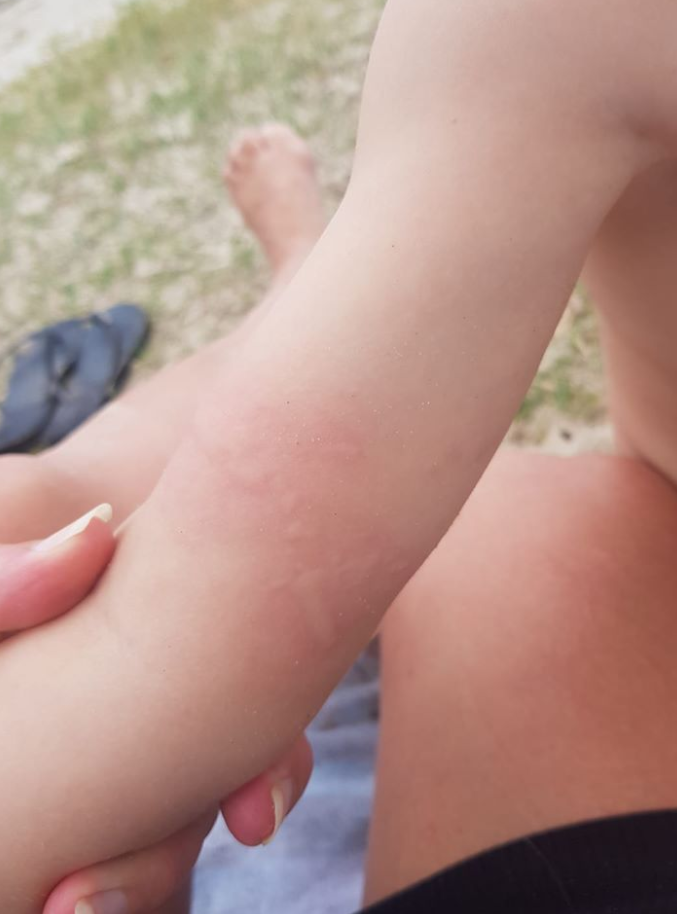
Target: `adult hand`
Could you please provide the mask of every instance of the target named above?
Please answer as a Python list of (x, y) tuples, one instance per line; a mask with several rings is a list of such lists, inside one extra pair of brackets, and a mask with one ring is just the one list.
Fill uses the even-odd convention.
[[(213, 824), (218, 813), (214, 811), (178, 834), (158, 845), (90, 868), (68, 878), (57, 887), (48, 899), (43, 914), (146, 914), (156, 911), (172, 898), (186, 885), (203, 843)], [(307, 739), (303, 736), (276, 766), (242, 788), (221, 804), (221, 812), (233, 836), (244, 845), (255, 846), (271, 841), (284, 818), (302, 795), (312, 772), (312, 752)]]
[(115, 550), (114, 536), (108, 524), (112, 513), (109, 506), (104, 504), (53, 536), (40, 542), (0, 546), (0, 638), (46, 622), (63, 614), (80, 603), (92, 588), (108, 564)]
[[(41, 542), (0, 546), (0, 638), (6, 638), (55, 618), (76, 607), (92, 589), (110, 561), (115, 551), (115, 539), (110, 525), (111, 509), (104, 504), (63, 530)], [(69, 877), (52, 892), (44, 910), (45, 914), (134, 914), (154, 910), (166, 902), (186, 883), (204, 840), (218, 814), (215, 810), (187, 829), (154, 847), (97, 865)], [(303, 736), (273, 768), (243, 787), (220, 805), (225, 820), (235, 838), (245, 845), (256, 846), (272, 839), (282, 821), (302, 795), (312, 771), (312, 751)]]

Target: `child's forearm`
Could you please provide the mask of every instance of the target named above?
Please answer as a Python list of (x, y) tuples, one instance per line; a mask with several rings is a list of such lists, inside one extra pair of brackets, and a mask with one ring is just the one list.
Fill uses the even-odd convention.
[[(626, 176), (583, 129), (572, 140), (584, 193), (573, 201), (565, 178), (572, 150), (559, 140), (529, 161), (530, 124), (506, 123), (500, 112), (459, 108), (464, 133), (449, 128), (448, 101), (432, 106), (429, 85), (410, 96), (400, 116), (410, 129), (403, 138), (370, 123), (375, 138), (359, 156), (356, 176), (345, 205), (306, 266), (215, 389), (149, 503), (129, 525), (114, 564), (99, 590), (73, 615), (2, 648), (0, 660), (1, 803), (0, 908), (12, 914), (32, 913), (42, 893), (69, 870), (152, 842), (181, 827), (268, 764), (305, 724), (375, 627), (390, 601), (451, 523), (499, 442), (525, 390), (577, 274), (587, 241)], [(513, 154), (521, 166), (508, 176), (503, 165)]]

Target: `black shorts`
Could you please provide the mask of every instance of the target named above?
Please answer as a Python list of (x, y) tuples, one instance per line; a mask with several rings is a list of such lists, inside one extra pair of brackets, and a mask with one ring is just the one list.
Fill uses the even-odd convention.
[(480, 855), (453, 867), (369, 909), (370, 914), (443, 914), (572, 914), (677, 914), (677, 812), (655, 812), (621, 817), (573, 826), (526, 838)]

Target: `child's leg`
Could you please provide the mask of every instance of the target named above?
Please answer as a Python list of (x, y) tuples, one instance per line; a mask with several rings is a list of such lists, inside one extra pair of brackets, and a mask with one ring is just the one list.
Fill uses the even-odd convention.
[[(673, 46), (677, 9), (668, 0), (620, 0), (612, 5), (584, 0), (513, 0), (497, 8), (495, 1), (391, 0), (372, 59), (355, 176), (341, 211), (286, 292), (207, 392), (196, 419), (152, 495), (128, 525), (107, 578), (78, 611), (5, 646), (0, 654), (0, 732), (13, 734), (0, 758), (3, 799), (0, 846), (12, 846), (13, 859), (0, 860), (0, 886), (8, 897), (23, 898), (74, 868), (160, 839), (188, 822), (274, 761), (299, 733), (373, 632), (388, 605), (440, 540), (486, 466), (526, 390), (600, 224), (635, 175), (666, 153), (677, 118)], [(26, 815), (27, 798), (44, 812), (38, 823)], [(509, 540), (520, 516), (500, 531)], [(37, 842), (50, 849), (36, 863)]]
[(677, 483), (677, 162), (669, 161), (652, 169), (636, 181), (608, 217), (589, 257), (585, 277), (602, 314), (602, 327), (610, 385), (611, 406), (620, 448), (624, 452), (644, 459)]
[(621, 457), (585, 457), (568, 460), (506, 453), (496, 459), (444, 542), (398, 599), (386, 618), (382, 642), (382, 728), (368, 880), (368, 900), (377, 900), (479, 851), (550, 828), (602, 816), (673, 807), (677, 804), (677, 690), (675, 594), (677, 590), (677, 491), (643, 464)]
[(175, 366), (171, 366), (119, 397), (60, 445), (38, 456), (11, 456), (0, 458), (0, 543), (37, 538), (56, 529), (102, 501), (112, 503), (119, 523), (147, 497), (191, 420), (199, 403), (212, 386), (215, 368), (226, 365), (233, 351), (244, 341), (297, 270), (324, 229), (325, 222), (313, 158), (307, 145), (287, 127), (273, 125), (244, 134), (231, 150), (225, 176), (231, 197), (264, 249), (274, 275), (268, 295), (236, 331)]

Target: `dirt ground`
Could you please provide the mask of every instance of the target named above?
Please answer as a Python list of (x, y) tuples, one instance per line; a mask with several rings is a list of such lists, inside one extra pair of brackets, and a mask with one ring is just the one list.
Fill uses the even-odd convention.
[[(123, 298), (145, 304), (153, 316), (155, 332), (137, 373), (138, 377), (228, 331), (261, 294), (267, 280), (258, 250), (225, 197), (220, 176), (225, 147), (239, 127), (271, 120), (287, 120), (309, 139), (317, 154), (329, 213), (338, 204), (349, 177), (362, 79), (383, 0), (187, 0), (177, 3), (137, 2), (116, 7), (115, 0), (0, 0), (0, 339), (7, 346), (22, 333), (51, 320), (103, 307)], [(609, 445), (597, 331), (589, 302), (577, 291), (510, 434), (512, 442), (563, 453)], [(56, 49), (48, 43), (59, 35), (68, 44)]]
[(110, 23), (123, 0), (0, 0), (0, 86), (20, 77), (30, 67), (39, 64), (49, 57), (54, 40), (83, 40)]

